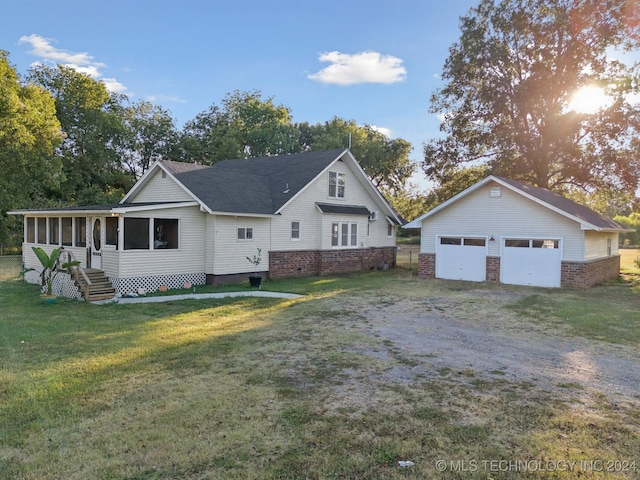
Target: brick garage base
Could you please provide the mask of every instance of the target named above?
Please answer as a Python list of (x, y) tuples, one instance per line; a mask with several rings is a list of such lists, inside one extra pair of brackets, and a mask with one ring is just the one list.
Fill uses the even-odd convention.
[(395, 268), (397, 247), (376, 247), (363, 249), (289, 251), (269, 251), (269, 278), (276, 279), (313, 276), (322, 276), (338, 274), (362, 272), (386, 267)]
[(436, 255), (431, 253), (419, 253), (418, 258), (418, 278), (425, 279), (431, 279), (435, 278), (435, 261)]
[(620, 269), (620, 255), (600, 259), (586, 262), (562, 262), (561, 269), (561, 287), (590, 287), (618, 277)]
[(500, 283), (500, 257), (490, 256), (486, 256), (486, 281), (491, 282)]
[[(620, 256), (614, 256), (596, 260), (586, 262), (562, 262), (561, 267), (561, 287), (576, 287), (581, 288), (590, 287), (618, 277), (620, 268)], [(418, 277), (422, 279), (431, 279), (435, 278), (435, 267), (436, 255), (432, 253), (420, 253), (418, 257)], [(500, 257), (486, 256), (486, 281), (500, 283)]]

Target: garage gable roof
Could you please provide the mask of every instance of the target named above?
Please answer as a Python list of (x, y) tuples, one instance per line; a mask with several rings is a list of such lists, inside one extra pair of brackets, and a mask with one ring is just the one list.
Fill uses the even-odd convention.
[(622, 232), (633, 231), (583, 205), (577, 203), (549, 190), (493, 175), (490, 175), (467, 189), (414, 220), (405, 226), (405, 228), (421, 228), (422, 221), (472, 193), (490, 182), (495, 182), (516, 193), (580, 224), (583, 230)]

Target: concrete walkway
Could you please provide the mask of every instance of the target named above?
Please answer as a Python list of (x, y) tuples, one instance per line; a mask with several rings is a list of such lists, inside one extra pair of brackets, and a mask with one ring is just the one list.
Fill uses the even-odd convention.
[(216, 299), (230, 297), (259, 297), (278, 298), (293, 299), (302, 297), (302, 295), (288, 293), (284, 293), (265, 291), (257, 291), (224, 292), (216, 293), (188, 294), (147, 297), (117, 297), (110, 300), (91, 302), (94, 304), (106, 304), (110, 303), (127, 304), (152, 303), (173, 301), (180, 300), (191, 300)]

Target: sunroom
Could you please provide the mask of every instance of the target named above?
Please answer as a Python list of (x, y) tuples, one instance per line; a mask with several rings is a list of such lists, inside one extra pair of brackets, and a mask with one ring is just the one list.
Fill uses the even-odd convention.
[(39, 269), (39, 261), (31, 249), (36, 245), (48, 252), (60, 246), (67, 256), (79, 261), (83, 269), (103, 271), (112, 283), (118, 293), (125, 294), (143, 288), (148, 290), (155, 289), (160, 285), (171, 283), (170, 287), (182, 286), (185, 282), (204, 283), (205, 278), (204, 257), (204, 228), (200, 218), (203, 214), (196, 202), (164, 202), (139, 204), (120, 204), (60, 209), (24, 210), (10, 212), (24, 216), (24, 234), (23, 255), (25, 268)]

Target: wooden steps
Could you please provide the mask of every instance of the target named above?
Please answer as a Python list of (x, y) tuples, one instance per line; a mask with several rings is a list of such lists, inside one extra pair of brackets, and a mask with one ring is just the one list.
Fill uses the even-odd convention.
[(92, 269), (85, 269), (85, 273), (91, 283), (88, 287), (88, 299), (86, 294), (87, 286), (82, 275), (76, 275), (74, 276), (76, 284), (85, 299), (90, 302), (94, 301), (112, 299), (115, 295), (115, 290), (112, 284), (102, 270)]

